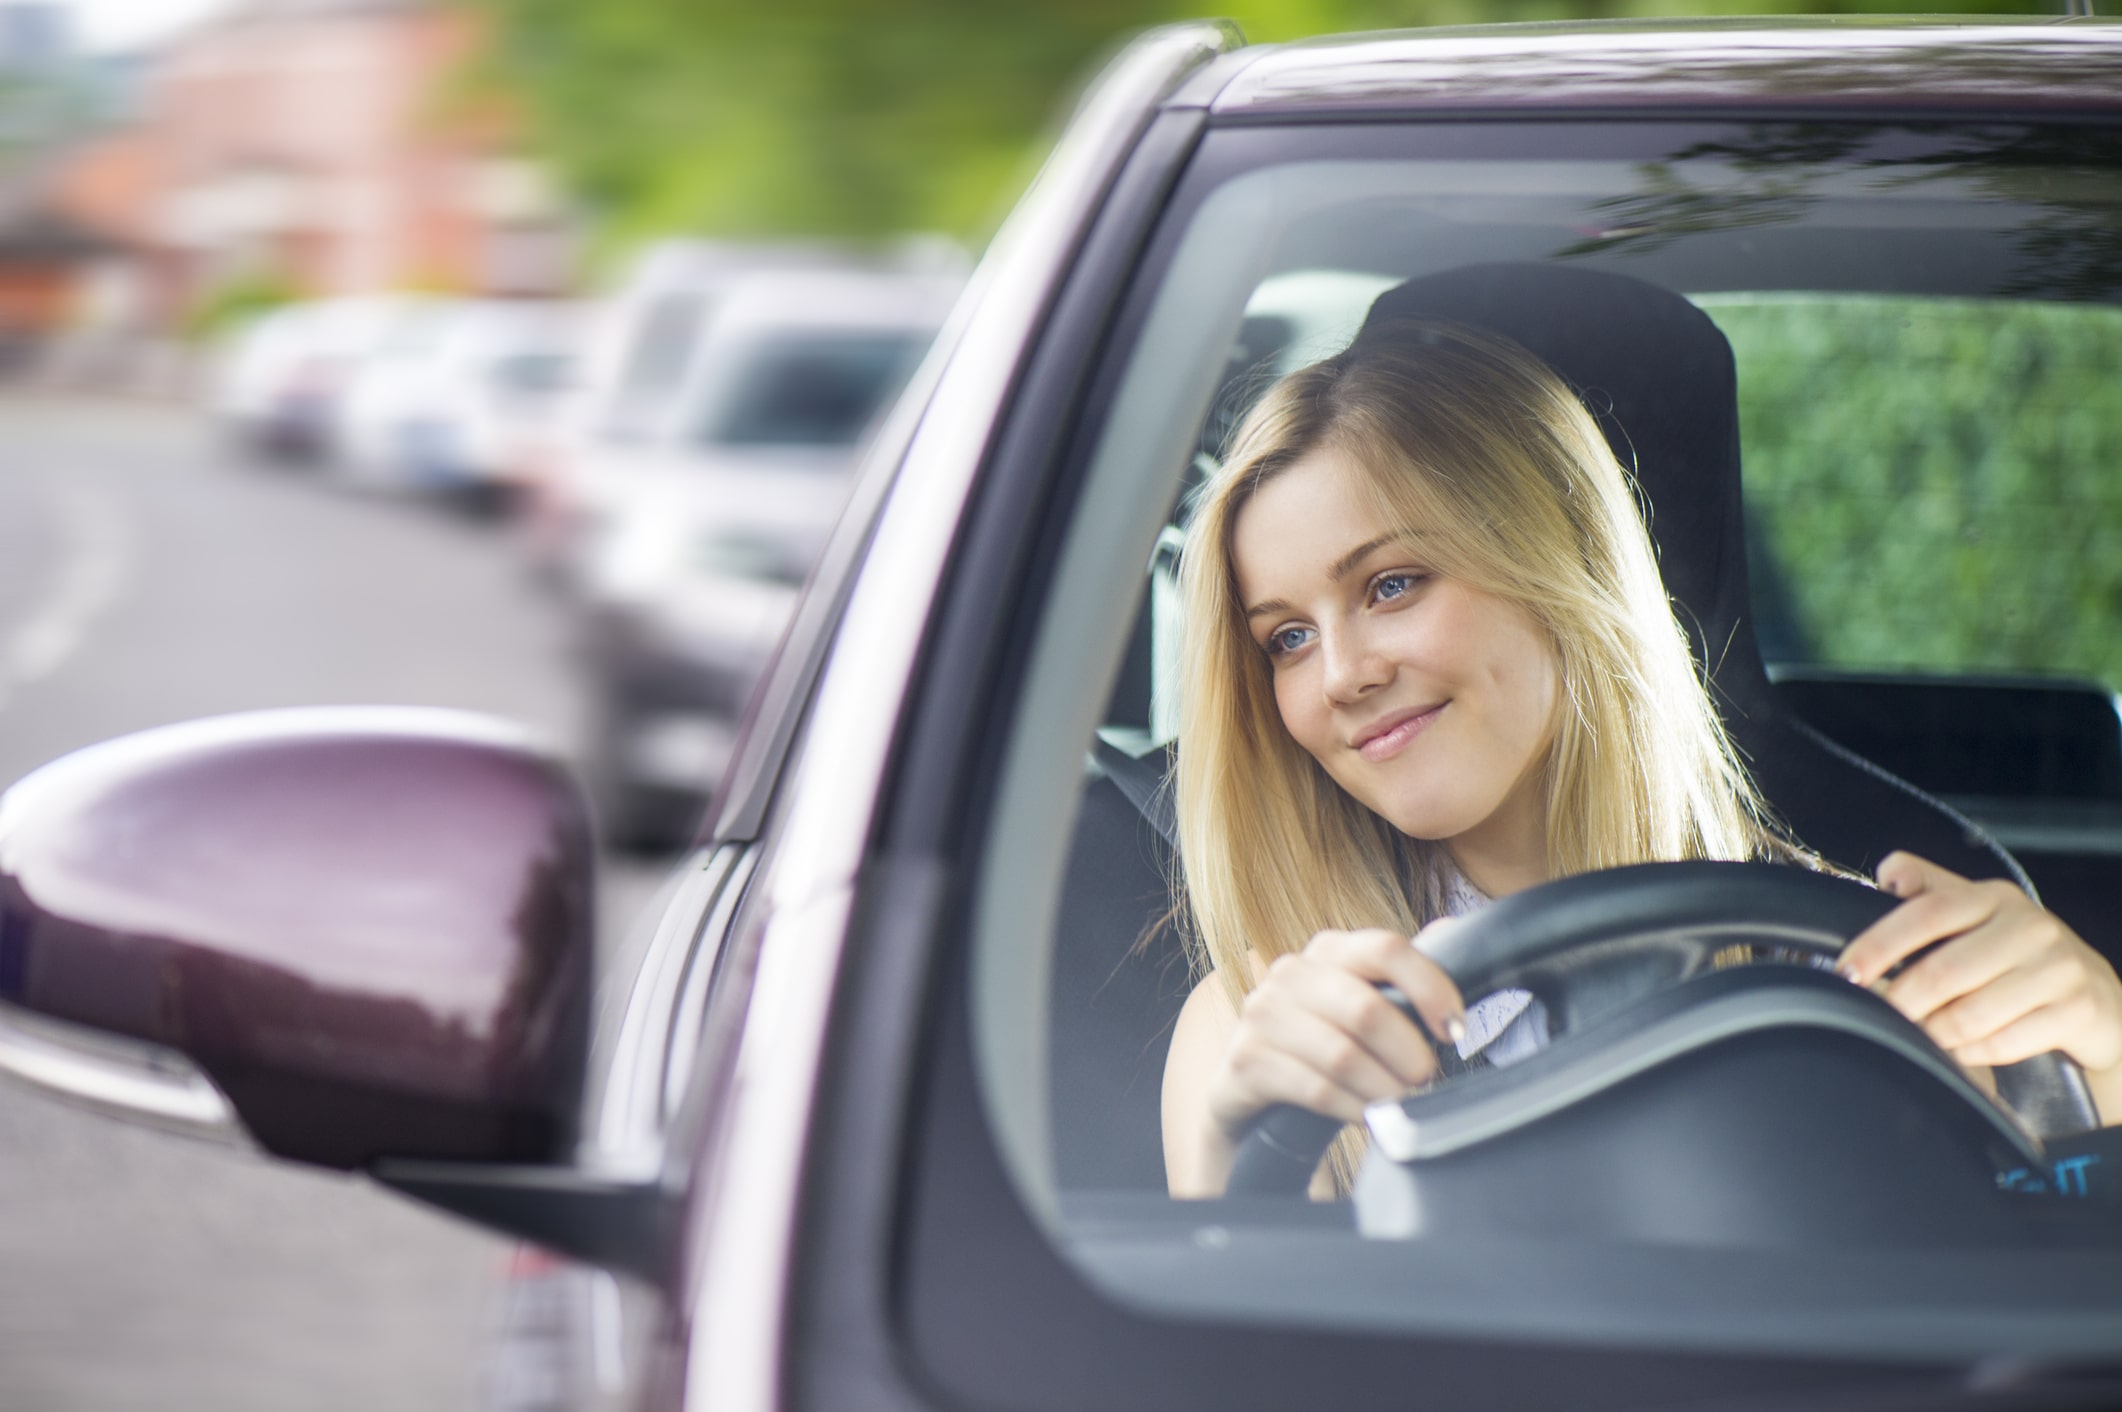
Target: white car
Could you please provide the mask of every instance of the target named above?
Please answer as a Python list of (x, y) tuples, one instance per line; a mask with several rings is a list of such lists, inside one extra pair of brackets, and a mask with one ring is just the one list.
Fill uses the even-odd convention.
[(879, 250), (859, 251), (829, 244), (668, 241), (649, 247), (587, 320), (574, 376), (536, 459), (522, 517), (526, 550), (539, 576), (564, 581), (572, 567), (569, 559), (583, 532), (586, 481), (617, 453), (682, 440), (683, 397), (699, 376), (703, 337), (727, 293), (756, 274), (861, 270), (962, 280), (968, 268), (963, 250), (948, 241), (922, 236)]
[(293, 303), (262, 313), (233, 335), (219, 360), (209, 393), (212, 412), (245, 447), (272, 456), (293, 459), (327, 458), (337, 453), (342, 415), (349, 393), (377, 357), (401, 350), (417, 327), (426, 301), (400, 295), (362, 295)]
[(794, 269), (753, 274), (728, 286), (699, 337), (689, 376), (648, 444), (610, 446), (586, 462), (580, 484), (586, 527), (571, 574), (591, 629), (585, 636), (601, 709), (590, 761), (608, 831), (620, 841), (652, 846), (680, 844), (728, 754), (736, 725), (835, 520), (866, 435), (916, 366), (960, 291), (955, 276)]
[(363, 369), (347, 398), (339, 420), (340, 470), (346, 478), (367, 487), (456, 493), (482, 503), (500, 502), (527, 479), (567, 382), (583, 319), (577, 306), (546, 301), (439, 301), (400, 326), (398, 339)]

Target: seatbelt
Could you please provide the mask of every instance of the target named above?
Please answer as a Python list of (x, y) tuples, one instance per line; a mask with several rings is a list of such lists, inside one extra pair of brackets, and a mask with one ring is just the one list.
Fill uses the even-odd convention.
[(1175, 852), (1178, 848), (1175, 808), (1166, 780), (1174, 758), (1170, 747), (1154, 747), (1140, 758), (1130, 754), (1100, 735), (1095, 736), (1091, 754), (1094, 763)]

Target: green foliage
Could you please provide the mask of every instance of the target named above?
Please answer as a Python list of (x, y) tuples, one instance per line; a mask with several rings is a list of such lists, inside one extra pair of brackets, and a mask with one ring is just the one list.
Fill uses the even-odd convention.
[(478, 80), (514, 98), (530, 122), (532, 138), (596, 219), (608, 247), (666, 233), (866, 235), (919, 228), (983, 237), (1027, 176), (1070, 89), (1128, 33), (1187, 16), (1227, 14), (1257, 41), (1342, 31), (1469, 22), (1694, 14), (2024, 9), (1992, 0), (1745, 0), (1325, 0), (1059, 0), (613, 0), (455, 0), (485, 15), (494, 38)]
[(1144, 0), (1076, 0), (1067, 6), (998, 6), (973, 0), (793, 0), (776, 6), (688, 0), (476, 0), (495, 22), (485, 78), (527, 104), (536, 141), (618, 239), (668, 232), (855, 235), (923, 228), (972, 233), (994, 218), (1068, 82), (1120, 34), (1171, 15)]
[(1738, 362), (1749, 513), (1765, 518), (1768, 543), (1816, 660), (1845, 666), (2073, 674), (2122, 687), (2122, 402), (2113, 396), (2113, 369), (2122, 366), (2122, 309), (2106, 306), (1893, 298), (1704, 302), (1733, 343)]

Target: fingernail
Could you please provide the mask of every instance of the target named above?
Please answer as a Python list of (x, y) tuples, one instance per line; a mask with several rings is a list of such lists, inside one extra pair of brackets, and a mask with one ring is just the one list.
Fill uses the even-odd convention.
[(1467, 1034), (1467, 1028), (1462, 1017), (1455, 1015), (1447, 1018), (1445, 1027), (1448, 1038), (1456, 1045), (1464, 1044)]
[(1851, 984), (1861, 984), (1857, 970), (1853, 965), (1845, 962), (1837, 964), (1835, 968), (1835, 974)]

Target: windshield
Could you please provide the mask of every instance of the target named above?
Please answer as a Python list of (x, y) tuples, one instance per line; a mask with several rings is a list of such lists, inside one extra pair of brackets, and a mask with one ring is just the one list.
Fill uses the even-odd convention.
[(689, 369), (698, 332), (710, 311), (711, 300), (696, 290), (658, 293), (634, 309), (622, 311), (625, 331), (619, 370), (602, 423), (603, 434), (623, 441), (648, 435), (662, 410), (677, 392)]
[(825, 330), (777, 334), (722, 355), (725, 361), (703, 396), (696, 440), (708, 447), (791, 447), (848, 448), (859, 443), (890, 398), (902, 387), (929, 340), (928, 333), (909, 330)]
[[(1986, 1065), (1958, 1061), (1884, 996), (1835, 978), (1840, 945), (1802, 940), (1778, 897), (1716, 923), (1717, 944), (1602, 933), (1600, 957), (1470, 967), (1469, 1036), (1429, 1024), (1440, 1071), (1342, 1129), (1304, 1200), (1187, 1191), (1172, 1114), (1237, 1092), (1226, 1069), (1173, 1077), (1193, 1007), (1240, 1006), (1271, 958), (1372, 926), (1400, 933), (1518, 899), (1484, 828), (1524, 800), (1552, 848), (1570, 810), (1556, 740), (1611, 754), (1618, 736), (1680, 740), (1642, 717), (1711, 710), (1706, 759), (1732, 759), (1762, 803), (1721, 843), (1617, 845), (1610, 858), (1750, 858), (1894, 906), (1867, 881), (1895, 848), (2029, 888), (2103, 966), (2122, 952), (2122, 405), (2111, 393), (2122, 350), (2121, 178), (2105, 135), (2057, 129), (1768, 124), (1708, 129), (1586, 125), (1224, 131), (1197, 158), (1116, 361), (1012, 738), (972, 962), (974, 1052), (996, 1140), (1056, 1246), (1110, 1300), (1185, 1319), (1905, 1357), (2112, 1355), (2122, 1312), (2122, 1222), (2083, 1194), (2106, 1137), (2046, 1129)], [(1544, 550), (1540, 502), (1490, 490), (1463, 394), (1378, 413), (1399, 451), (1283, 431), (1353, 382), (1283, 400), (1278, 381), (1365, 338), (1435, 364), (1472, 329), (1471, 364), (1528, 356), (1572, 396), (1580, 459), (1612, 455), (1616, 479), (1557, 497), (1565, 519), (1596, 494), (1628, 497), (1613, 534), (1648, 538), (1596, 563), (1582, 596), (1644, 599), (1687, 662), (1603, 721), (1563, 588), (1588, 574)], [(1468, 586), (1469, 616), (1416, 641), (1387, 607)], [(1412, 785), (1363, 774), (1428, 731), (1458, 743)], [(1398, 455), (1444, 488), (1392, 494), (1348, 467)], [(1239, 618), (1229, 655), (1192, 614), (1222, 593)], [(1508, 786), (1452, 814), (1476, 758)], [(1026, 944), (1023, 899), (1050, 899), (1048, 932)], [(1525, 690), (1562, 703), (1512, 736)], [(1326, 522), (1348, 526), (1349, 555), (1307, 547)], [(1594, 926), (1598, 898), (1553, 921), (1559, 937)], [(1413, 682), (1398, 714), (1349, 708)], [(1366, 860), (1335, 881), (1316, 878), (1327, 855)]]

